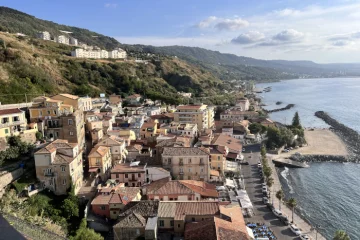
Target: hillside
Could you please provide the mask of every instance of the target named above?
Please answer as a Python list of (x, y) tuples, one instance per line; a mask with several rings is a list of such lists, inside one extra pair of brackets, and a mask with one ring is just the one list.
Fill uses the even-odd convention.
[(114, 49), (115, 47), (119, 47), (119, 43), (116, 39), (99, 34), (85, 29), (58, 24), (50, 21), (43, 20), (19, 11), (10, 8), (4, 7), (0, 7), (0, 31), (14, 33), (22, 33), (32, 37), (36, 37), (38, 31), (48, 31), (52, 36), (57, 35), (64, 35), (59, 30), (65, 31), (72, 32), (71, 36), (89, 45), (95, 45), (105, 49), (110, 50)]
[(30, 98), (37, 95), (46, 94), (51, 95), (62, 91), (75, 94), (96, 96), (103, 92), (120, 94), (124, 96), (134, 93), (141, 93), (152, 99), (159, 99), (169, 103), (180, 103), (182, 100), (176, 92), (181, 91), (191, 92), (198, 97), (212, 96), (206, 100), (216, 103), (229, 104), (229, 96), (218, 97), (224, 89), (230, 90), (230, 86), (203, 69), (173, 57), (162, 57), (154, 59), (150, 59), (148, 64), (136, 63), (130, 59), (126, 62), (117, 62), (113, 60), (93, 60), (77, 59), (69, 56), (72, 47), (54, 42), (30, 38), (17, 37), (13, 34), (7, 33), (0, 33), (0, 82), (1, 86), (0, 91), (0, 102), (5, 103), (24, 101), (24, 93)]

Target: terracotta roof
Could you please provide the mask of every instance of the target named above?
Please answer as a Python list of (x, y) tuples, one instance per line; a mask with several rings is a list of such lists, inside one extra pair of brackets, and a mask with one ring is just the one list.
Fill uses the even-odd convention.
[(142, 96), (138, 94), (134, 94), (132, 95), (131, 95), (125, 98), (127, 99), (138, 98)]
[(220, 176), (219, 171), (215, 170), (210, 170), (210, 174), (211, 176), (215, 176), (219, 177)]
[(67, 164), (71, 163), (74, 159), (73, 157), (70, 157), (63, 154), (57, 153), (56, 153), (54, 161), (53, 160), (52, 164)]
[(34, 153), (37, 154), (47, 153), (51, 153), (55, 151), (57, 150), (55, 149), (65, 149), (67, 148), (72, 149), (78, 145), (75, 143), (68, 143), (68, 140), (61, 139), (57, 139), (41, 149)]
[(142, 150), (142, 146), (138, 144), (134, 144), (126, 147), (127, 151), (141, 151)]
[(208, 156), (209, 154), (199, 148), (185, 147), (164, 147), (164, 149), (162, 155), (165, 156), (189, 156), (206, 155)]
[(6, 109), (0, 110), (0, 115), (14, 114), (18, 113), (22, 113), (22, 111), (20, 109), (16, 108), (14, 109)]
[(103, 157), (104, 156), (109, 152), (110, 148), (105, 146), (95, 146), (91, 151), (88, 156), (89, 157), (95, 157), (99, 156)]
[(129, 228), (141, 228), (146, 226), (146, 220), (144, 217), (137, 213), (132, 213), (128, 215), (120, 220), (114, 227)]
[[(198, 201), (194, 202), (176, 202), (176, 210), (174, 218), (174, 220), (185, 220), (186, 215), (218, 215), (219, 213), (219, 206), (217, 202), (213, 202), (209, 201), (205, 202)], [(160, 202), (161, 205), (164, 202)]]
[(216, 190), (216, 186), (212, 184), (208, 184), (208, 183), (202, 181), (188, 180), (180, 180), (181, 183), (193, 191), (199, 194), (203, 197), (211, 197), (216, 198), (218, 197), (218, 193)]
[[(194, 192), (189, 188), (180, 182), (181, 181), (170, 181), (166, 182), (163, 186), (158, 189), (153, 191), (152, 194), (159, 195), (168, 194), (168, 195), (172, 194), (176, 195), (178, 194), (185, 195), (190, 194), (194, 194)], [(149, 194), (148, 192), (147, 194)]]
[(165, 178), (160, 179), (152, 182), (149, 184), (143, 187), (146, 189), (146, 193), (149, 194), (151, 194), (163, 186), (168, 182), (170, 181), (170, 178), (169, 177), (165, 177)]
[(99, 191), (99, 193), (94, 199), (91, 203), (91, 205), (107, 205), (111, 203), (117, 203), (121, 204), (121, 203), (125, 205), (131, 202), (137, 196), (140, 191), (140, 188), (136, 187), (117, 187), (113, 188), (109, 187), (108, 188), (104, 188)]
[(241, 152), (242, 151), (242, 147), (241, 140), (233, 138), (233, 137), (227, 135), (221, 134), (217, 134), (219, 135), (215, 136), (211, 144), (223, 146), (227, 146), (229, 149), (230, 150), (237, 152)]
[(75, 100), (79, 98), (79, 96), (77, 96), (69, 94), (58, 94), (61, 96)]
[[(212, 217), (211, 219), (198, 222), (190, 222), (185, 224), (184, 238), (187, 240), (204, 240), (202, 239), (211, 240), (217, 240), (215, 225), (214, 219)], [(236, 240), (240, 240), (242, 239), (238, 239)]]
[(110, 194), (101, 194), (97, 196), (96, 196), (91, 203), (91, 205), (108, 205), (110, 200), (112, 197), (112, 195)]
[(125, 164), (120, 164), (116, 165), (111, 169), (111, 173), (134, 173), (145, 172), (145, 170), (144, 166), (130, 166), (130, 163), (123, 163)]
[(174, 217), (176, 213), (176, 207), (177, 203), (175, 202), (161, 202), (159, 203), (158, 216), (160, 218), (174, 218)]
[(233, 153), (229, 152), (226, 157), (226, 158), (235, 159), (236, 159), (238, 154), (237, 153)]
[(141, 129), (146, 128), (153, 128), (158, 124), (154, 122), (147, 122), (143, 123), (143, 125), (141, 127)]

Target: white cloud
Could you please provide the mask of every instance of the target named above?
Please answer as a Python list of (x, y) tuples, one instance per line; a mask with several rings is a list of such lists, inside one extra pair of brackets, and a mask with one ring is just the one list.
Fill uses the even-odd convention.
[(115, 3), (105, 3), (104, 7), (105, 6), (107, 8), (117, 8), (118, 5)]
[(249, 44), (257, 42), (262, 40), (266, 37), (265, 36), (263, 33), (256, 31), (248, 31), (250, 32), (240, 34), (240, 35), (235, 38), (234, 37), (231, 41), (231, 43), (236, 44)]
[(194, 25), (196, 26), (195, 27), (203, 29), (206, 28), (214, 28), (221, 31), (223, 30), (228, 31), (235, 31), (240, 29), (249, 25), (249, 22), (240, 18), (229, 19), (225, 18), (220, 18), (215, 16), (211, 16)]
[(286, 29), (288, 30), (284, 30), (277, 34), (273, 36), (273, 40), (279, 41), (290, 42), (288, 41), (293, 41), (301, 39), (304, 35), (302, 32), (297, 31), (293, 29)]
[(217, 17), (215, 16), (211, 16), (206, 19), (201, 21), (197, 24), (195, 26), (199, 28), (205, 28), (209, 27), (211, 23), (217, 20)]
[(240, 18), (235, 18), (237, 19), (223, 19), (216, 24), (215, 27), (217, 29), (221, 31), (223, 30), (234, 31), (238, 30), (249, 25), (249, 22)]

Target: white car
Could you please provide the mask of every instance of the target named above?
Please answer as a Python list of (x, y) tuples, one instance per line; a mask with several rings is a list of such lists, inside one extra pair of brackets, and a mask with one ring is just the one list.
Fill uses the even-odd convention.
[(300, 236), (302, 234), (301, 231), (296, 225), (293, 224), (291, 225), (290, 226), (291, 231), (297, 235), (298, 236)]
[(268, 198), (267, 197), (263, 197), (263, 202), (264, 204), (268, 204), (269, 202)]
[(275, 209), (272, 211), (276, 217), (284, 216), (283, 215), (281, 211), (279, 211), (281, 210)]
[(308, 235), (304, 234), (302, 235), (300, 235), (300, 239), (305, 240), (311, 240), (311, 239)]
[(263, 193), (267, 192), (267, 187), (265, 186), (262, 187), (262, 191)]

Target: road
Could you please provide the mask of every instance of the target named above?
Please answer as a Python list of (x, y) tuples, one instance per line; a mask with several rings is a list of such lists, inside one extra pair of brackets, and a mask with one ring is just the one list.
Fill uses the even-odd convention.
[[(262, 199), (263, 196), (261, 188), (261, 182), (258, 169), (257, 164), (260, 158), (260, 144), (252, 145), (245, 146), (246, 151), (243, 154), (245, 158), (249, 163), (249, 165), (242, 165), (242, 174), (244, 177), (245, 186), (248, 194), (252, 202), (254, 209), (254, 216), (250, 218), (245, 218), (245, 222), (258, 222), (265, 223), (273, 231), (275, 235), (279, 240), (296, 239), (300, 239), (295, 234), (291, 232), (289, 226), (284, 226), (284, 224), (278, 220), (272, 212), (263, 204)], [(275, 208), (279, 208), (276, 205)]]

